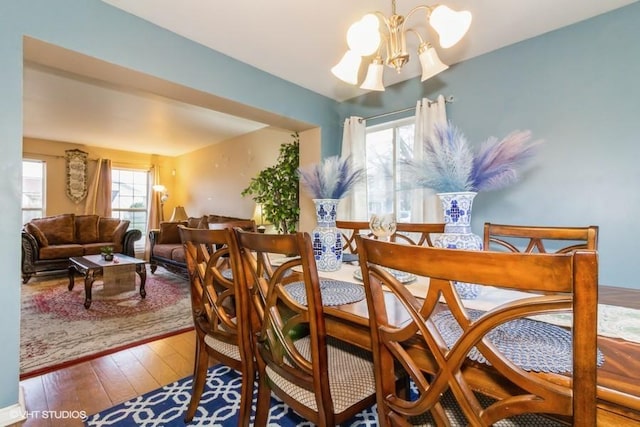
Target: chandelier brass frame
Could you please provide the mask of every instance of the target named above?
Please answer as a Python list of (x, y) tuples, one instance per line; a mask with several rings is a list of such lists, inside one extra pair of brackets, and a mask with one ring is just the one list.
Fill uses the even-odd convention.
[[(447, 69), (448, 65), (441, 62), (435, 49), (418, 31), (412, 28), (405, 28), (408, 20), (415, 13), (422, 10), (426, 12), (427, 23), (438, 33), (440, 47), (447, 48), (453, 46), (466, 34), (471, 23), (471, 13), (467, 11), (456, 12), (444, 5), (429, 6), (421, 5), (414, 7), (405, 17), (396, 13), (396, 0), (392, 0), (392, 15), (388, 18), (380, 11), (369, 13), (349, 28), (347, 39), (349, 49), (338, 64), (332, 68), (332, 73), (345, 82), (357, 85), (359, 70), (363, 57), (372, 57), (365, 80), (360, 87), (364, 89), (383, 91), (383, 70), (385, 64), (399, 73), (410, 58), (406, 45), (407, 33), (412, 33), (419, 39), (418, 54), (422, 69), (421, 81), (423, 81)], [(386, 55), (384, 61), (381, 54), (383, 47)], [(379, 31), (380, 23), (383, 28)]]

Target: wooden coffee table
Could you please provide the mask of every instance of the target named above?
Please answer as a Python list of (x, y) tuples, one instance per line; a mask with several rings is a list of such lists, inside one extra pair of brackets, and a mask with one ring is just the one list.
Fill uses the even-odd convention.
[(140, 278), (140, 287), (139, 291), (142, 298), (146, 297), (145, 285), (146, 277), (146, 270), (145, 261), (121, 254), (114, 254), (114, 261), (105, 261), (101, 255), (90, 255), (78, 257), (70, 257), (68, 270), (69, 282), (68, 288), (71, 292), (74, 286), (76, 272), (84, 277), (85, 297), (84, 306), (87, 310), (91, 305), (92, 299), (91, 295), (93, 282), (98, 278), (103, 276), (104, 269), (126, 265), (135, 265), (135, 271)]

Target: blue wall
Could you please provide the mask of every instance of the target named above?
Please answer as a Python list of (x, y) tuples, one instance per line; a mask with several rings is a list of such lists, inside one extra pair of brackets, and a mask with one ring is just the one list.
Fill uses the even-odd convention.
[[(77, 52), (161, 78), (246, 105), (320, 127), (323, 145), (328, 147), (341, 136), (336, 102), (220, 54), (110, 6), (98, 0), (22, 0), (0, 2), (0, 119), (0, 142), (2, 149), (0, 160), (0, 206), (20, 206), (20, 183), (22, 148), (22, 38), (28, 36)], [(0, 355), (0, 410), (16, 403), (18, 399), (20, 288), (20, 239), (21, 217), (19, 208), (4, 211), (5, 224), (0, 231), (0, 276), (4, 278), (0, 308), (0, 341), (4, 344)]]
[(640, 195), (635, 187), (640, 183), (640, 86), (637, 80), (640, 75), (640, 48), (637, 43), (640, 18), (640, 2), (629, 6), (572, 26), (492, 52), (454, 66), (438, 76), (423, 83), (416, 79), (389, 88), (382, 94), (366, 95), (341, 104), (342, 115), (369, 116), (412, 106), (423, 95), (433, 99), (440, 93), (455, 96), (455, 102), (447, 106), (448, 118), (464, 131), (471, 142), (479, 143), (490, 136), (502, 137), (515, 129), (531, 129), (535, 138), (546, 141), (534, 167), (518, 184), (504, 190), (479, 194), (474, 201), (473, 226), (475, 233), (481, 233), (483, 222), (553, 225), (599, 225), (600, 284), (639, 289), (640, 266), (634, 255), (640, 232), (636, 215), (640, 214)]

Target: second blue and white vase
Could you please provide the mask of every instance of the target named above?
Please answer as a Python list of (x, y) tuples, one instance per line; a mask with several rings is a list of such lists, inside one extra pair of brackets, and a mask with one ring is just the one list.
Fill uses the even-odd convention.
[[(483, 239), (478, 235), (473, 233), (471, 229), (471, 218), (473, 201), (477, 193), (475, 192), (452, 192), (450, 193), (439, 193), (437, 194), (441, 201), (443, 210), (445, 226), (444, 233), (435, 237), (433, 241), (434, 247), (471, 250), (483, 250)], [(456, 282), (455, 287), (460, 297), (464, 299), (473, 299), (478, 297), (480, 290), (480, 286), (475, 284)]]

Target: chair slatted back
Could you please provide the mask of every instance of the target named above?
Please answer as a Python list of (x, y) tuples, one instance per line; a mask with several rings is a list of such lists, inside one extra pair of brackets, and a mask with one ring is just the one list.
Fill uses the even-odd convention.
[(335, 226), (341, 230), (343, 243), (343, 252), (357, 254), (356, 240), (356, 236), (362, 234), (373, 238), (375, 237), (371, 231), (370, 226), (368, 221), (343, 221), (337, 220)]
[(246, 231), (256, 231), (256, 225), (254, 220), (246, 220), (240, 219), (242, 220), (232, 220), (223, 222), (213, 223), (213, 222), (208, 224), (208, 229), (216, 229), (239, 228)]
[[(396, 232), (390, 238), (391, 241), (407, 244), (433, 247), (432, 234), (443, 233), (445, 223), (397, 223)], [(357, 253), (356, 243), (355, 239), (357, 235), (363, 235), (371, 238), (375, 238), (374, 234), (371, 232), (369, 222), (365, 221), (336, 221), (336, 226), (342, 230), (343, 250), (348, 253)]]
[[(509, 253), (458, 250), (401, 245), (357, 236), (357, 243), (367, 299), (377, 380), (377, 401), (382, 424), (405, 425), (405, 417), (428, 413), (441, 425), (445, 425), (446, 414), (440, 402), (441, 395), (446, 392), (453, 396), (470, 425), (488, 426), (506, 417), (534, 413), (544, 413), (571, 418), (575, 426), (593, 425), (596, 415), (596, 378), (597, 252), (582, 250), (561, 254)], [(550, 375), (555, 381), (547, 381), (539, 374), (524, 370), (511, 361), (487, 335), (505, 323), (528, 316), (558, 311), (572, 311), (572, 374)], [(467, 282), (519, 291), (538, 292), (487, 311), (478, 318), (470, 315), (455, 291), (454, 282)], [(429, 285), (423, 300), (415, 297), (389, 273), (389, 268), (429, 278)], [(384, 286), (399, 300), (411, 320), (401, 325), (393, 325), (388, 321)], [(397, 393), (394, 366), (402, 365), (420, 392), (416, 400), (411, 400)], [(443, 314), (454, 320), (461, 335), (452, 343), (447, 341), (438, 324)], [(474, 369), (479, 364), (468, 357), (474, 346), (491, 365), (490, 374), (486, 374), (488, 368)], [(487, 403), (473, 391), (481, 391), (492, 399)]]
[(242, 373), (241, 405), (239, 417), (239, 425), (249, 425), (251, 410), (251, 400), (255, 374), (249, 318), (249, 300), (246, 288), (237, 285), (236, 277), (242, 277), (243, 272), (241, 266), (231, 254), (237, 253), (235, 235), (233, 229), (220, 223), (209, 229), (188, 228), (183, 225), (179, 225), (179, 233), (183, 244), (189, 277), (192, 312), (197, 339), (192, 397), (185, 418), (187, 422), (191, 421), (196, 411), (205, 386), (209, 355), (213, 356), (216, 360)]
[[(259, 386), (255, 422), (256, 426), (266, 426), (269, 410), (270, 395), (272, 391), (300, 415), (320, 426), (332, 426), (340, 424), (358, 412), (374, 403), (374, 390), (373, 369), (369, 354), (365, 360), (361, 355), (342, 350), (346, 344), (334, 344), (334, 340), (327, 336), (323, 311), (320, 281), (314, 258), (311, 237), (306, 233), (276, 235), (245, 232), (236, 229), (239, 253), (244, 269), (244, 280), (252, 301), (254, 333), (254, 350), (258, 367)], [(304, 290), (307, 304), (292, 297), (287, 287), (301, 285)], [(286, 255), (285, 261), (276, 266), (271, 265), (269, 256), (274, 254)], [(365, 366), (368, 372), (357, 369), (353, 372), (339, 373), (346, 366), (352, 368)], [(352, 390), (354, 382), (352, 378), (367, 386)], [(361, 379), (366, 376), (367, 382)]]
[[(332, 412), (329, 385), (326, 377), (327, 367), (326, 335), (319, 281), (309, 235), (305, 233), (281, 235), (272, 235), (237, 231), (238, 243), (253, 307), (258, 318), (257, 323), (260, 329), (257, 333), (258, 339), (257, 346), (260, 356), (258, 360), (282, 377), (306, 390), (316, 391), (318, 398), (317, 407), (328, 406)], [(295, 301), (285, 289), (286, 284), (292, 281), (292, 276), (304, 282), (307, 299), (307, 306), (302, 305)], [(306, 333), (311, 339), (311, 353), (305, 356), (295, 345), (295, 340)], [(296, 257), (279, 266), (271, 266), (269, 259), (271, 254), (280, 254), (290, 257)], [(303, 414), (308, 412), (307, 408), (292, 400), (285, 400), (295, 410)]]
[(565, 253), (580, 249), (597, 250), (598, 236), (598, 226), (574, 227), (561, 227), (514, 225), (484, 223), (484, 250), (505, 250), (513, 252)]
[(194, 321), (209, 333), (219, 336), (223, 341), (237, 345), (238, 339), (238, 330), (242, 325), (243, 319), (236, 319), (237, 308), (236, 304), (240, 300), (236, 298), (237, 290), (233, 280), (222, 271), (235, 266), (229, 264), (229, 240), (232, 232), (229, 228), (207, 229), (198, 229), (179, 226), (179, 230), (185, 251), (185, 258), (190, 278), (192, 304)]

